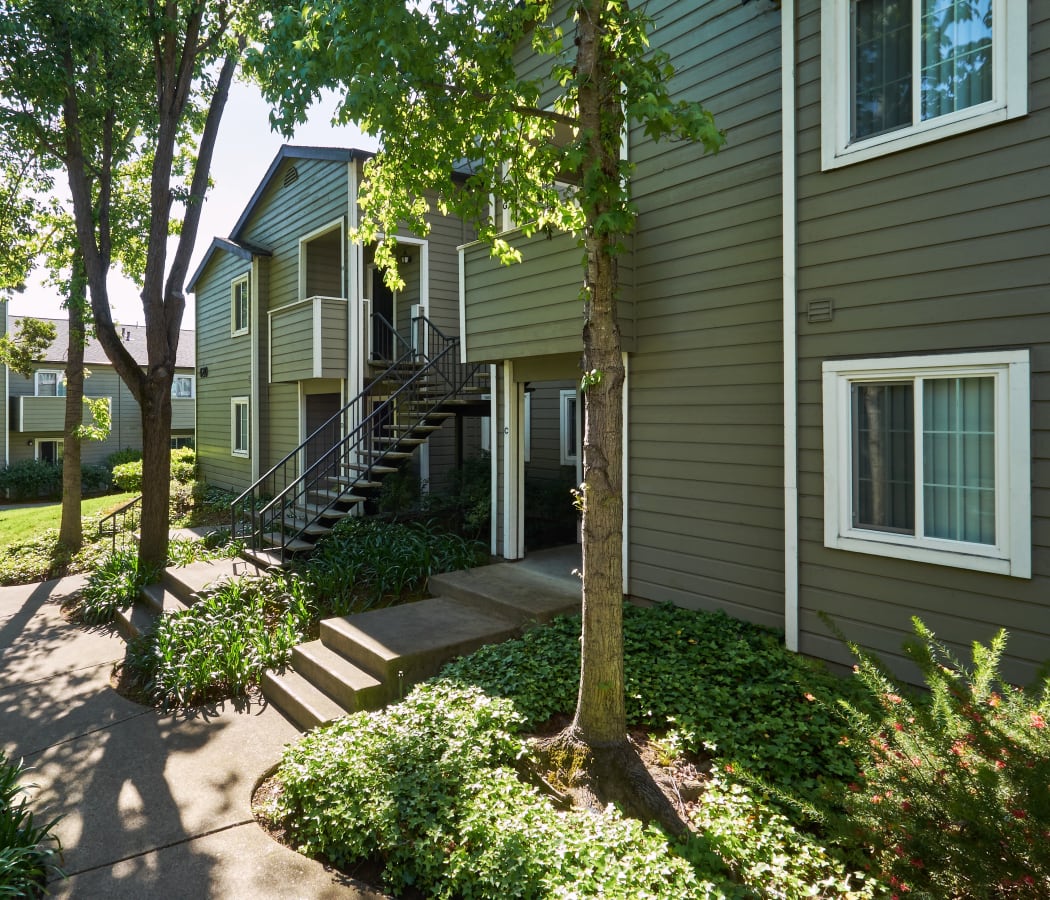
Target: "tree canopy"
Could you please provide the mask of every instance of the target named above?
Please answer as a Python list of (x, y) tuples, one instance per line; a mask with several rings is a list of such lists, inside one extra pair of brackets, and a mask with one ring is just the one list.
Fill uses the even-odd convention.
[[(96, 337), (138, 403), (142, 415), (144, 486), (139, 558), (150, 567), (164, 564), (167, 550), (171, 407), (170, 392), (185, 301), (184, 286), (208, 181), (214, 143), (229, 88), (245, 41), (260, 37), (268, 5), (253, 0), (0, 0), (0, 132), (32, 150), (44, 170), (64, 173), (69, 185), (76, 238), (92, 309)], [(140, 285), (148, 358), (144, 370), (125, 347), (114, 324), (108, 298), (108, 274), (118, 262)], [(170, 256), (167, 237), (175, 230), (180, 235)], [(170, 227), (173, 215), (181, 221), (177, 228)]]
[(583, 514), (583, 637), (579, 696), (574, 723), (555, 741), (560, 759), (588, 753), (596, 803), (617, 800), (643, 817), (657, 816), (672, 828), (685, 828), (662, 799), (644, 787), (626, 737), (622, 640), (622, 399), (625, 374), (616, 308), (617, 258), (635, 224), (625, 134), (637, 124), (649, 138), (695, 141), (702, 151), (717, 150), (724, 138), (702, 103), (673, 95), (669, 57), (648, 45), (650, 23), (642, 8), (621, 0), (522, 0), (439, 0), (424, 5), (401, 0), (304, 0), (277, 13), (265, 46), (249, 54), (249, 64), (276, 108), (274, 119), (285, 131), (302, 119), (322, 88), (344, 92), (338, 115), (378, 137), (380, 152), (367, 164), (359, 201), (362, 213), (357, 239), (378, 242), (375, 261), (388, 269), (388, 281), (397, 285), (395, 238), (399, 226), (427, 235), (429, 211), (453, 212), (468, 220), (503, 262), (519, 257), (504, 231), (501, 203), (522, 232), (563, 229), (576, 235), (584, 252), (581, 285), (581, 386), (585, 391), (582, 483), (578, 491)]

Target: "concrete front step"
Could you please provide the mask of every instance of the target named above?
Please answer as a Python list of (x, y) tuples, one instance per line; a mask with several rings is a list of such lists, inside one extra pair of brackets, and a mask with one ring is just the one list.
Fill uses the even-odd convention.
[(337, 702), (345, 711), (350, 712), (360, 709), (374, 709), (382, 706), (393, 697), (385, 684), (323, 644), (319, 639), (297, 646), (293, 648), (291, 664), (296, 671)]
[(577, 613), (581, 605), (581, 585), (560, 577), (548, 575), (514, 563), (502, 563), (431, 576), (427, 585), (430, 593), (457, 599), (480, 610), (509, 616), (522, 623), (529, 621), (546, 622), (559, 615)]
[(196, 562), (187, 566), (165, 568), (162, 578), (162, 585), (186, 603), (191, 604), (201, 592), (207, 588), (216, 587), (225, 581), (248, 577), (259, 577), (266, 574), (266, 568), (241, 558)]
[(422, 601), (371, 611), (348, 617), (323, 620), (320, 626), (320, 640), (328, 647), (378, 678), (401, 694), (407, 686), (436, 674), (445, 663), (489, 643), (502, 642), (518, 633), (518, 623), (504, 615), (480, 610), (464, 602), (445, 597), (435, 597)]
[(152, 630), (160, 616), (174, 614), (185, 610), (194, 602), (195, 594), (188, 592), (185, 585), (177, 583), (177, 590), (173, 590), (165, 577), (161, 582), (143, 586), (135, 603), (128, 609), (118, 611), (116, 621), (117, 628), (125, 640), (131, 641)]
[(262, 694), (299, 728), (307, 730), (332, 721), (346, 714), (346, 710), (303, 677), (291, 668), (281, 673), (265, 672), (261, 682)]

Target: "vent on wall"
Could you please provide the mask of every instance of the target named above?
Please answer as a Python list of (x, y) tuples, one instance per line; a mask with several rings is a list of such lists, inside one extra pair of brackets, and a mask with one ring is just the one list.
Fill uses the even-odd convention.
[(283, 185), (287, 187), (293, 184), (298, 180), (299, 174), (295, 166), (289, 166), (284, 175), (283, 181)]

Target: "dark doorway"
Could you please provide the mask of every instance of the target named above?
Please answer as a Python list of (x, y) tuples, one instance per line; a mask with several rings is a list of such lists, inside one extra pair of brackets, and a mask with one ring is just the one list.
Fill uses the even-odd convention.
[(393, 291), (385, 284), (382, 270), (372, 267), (371, 272), (372, 325), (372, 338), (373, 358), (381, 360), (394, 360), (394, 353), (395, 300)]
[(308, 394), (305, 398), (305, 423), (307, 435), (311, 437), (306, 446), (306, 464), (308, 468), (334, 445), (341, 435), (338, 421), (332, 423), (315, 437), (313, 433), (339, 412), (342, 406), (340, 393), (324, 393), (322, 394)]

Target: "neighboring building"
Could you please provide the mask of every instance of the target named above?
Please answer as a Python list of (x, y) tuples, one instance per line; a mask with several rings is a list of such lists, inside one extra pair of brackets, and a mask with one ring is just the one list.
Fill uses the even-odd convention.
[[(291, 455), (295, 477), (325, 454), (329, 444), (307, 438), (354, 400), (407, 347), (422, 339), (418, 324), (425, 319), (448, 337), (458, 333), (458, 268), (456, 247), (471, 236), (458, 219), (434, 215), (427, 238), (399, 234), (400, 273), (406, 287), (394, 294), (383, 283), (382, 272), (373, 265), (374, 247), (351, 241), (349, 232), (357, 223), (357, 191), (369, 153), (351, 149), (285, 146), (279, 151), (227, 239), (216, 238), (188, 284), (196, 298), (198, 389), (198, 458), (203, 477), (210, 484), (240, 492)], [(462, 450), (464, 438), (460, 428), (434, 428), (413, 444), (413, 464), (421, 481), (435, 483)], [(339, 437), (357, 427), (345, 411)], [(472, 447), (478, 443), (476, 424), (469, 438)], [(260, 490), (261, 497), (285, 486)]]
[[(785, 630), (787, 646), (842, 663), (850, 658), (817, 615), (827, 611), (846, 634), (901, 666), (900, 648), (915, 614), (957, 648), (1009, 629), (1007, 676), (1027, 682), (1050, 651), (1050, 5), (1022, 0), (951, 1), (920, 17), (920, 4), (885, 4), (869, 0), (761, 0), (657, 0), (645, 7), (655, 24), (651, 42), (673, 58), (676, 96), (704, 101), (729, 136), (725, 148), (713, 158), (685, 143), (655, 144), (635, 125), (627, 138), (639, 227), (621, 264), (621, 325), (628, 372), (625, 408), (625, 594), (716, 610)], [(561, 464), (578, 464), (580, 359), (579, 252), (572, 239), (511, 233), (525, 262), (502, 270), (479, 243), (461, 247), (465, 360), (492, 364), (491, 444), (494, 449), (493, 553), (512, 560), (525, 555), (528, 510), (525, 396), (535, 390), (529, 432), (558, 430)], [(535, 400), (558, 396), (541, 426)]]
[[(57, 463), (61, 461), (64, 443), (65, 397), (65, 370), (68, 345), (68, 320), (42, 318), (55, 327), (56, 335), (43, 360), (36, 364), (29, 379), (0, 366), (0, 372), (7, 401), (4, 405), (4, 465), (35, 458)], [(83, 440), (81, 444), (82, 464), (87, 465), (101, 464), (111, 454), (119, 450), (142, 448), (140, 408), (134, 398), (106, 356), (98, 341), (92, 337), (85, 346), (84, 361), (86, 372), (84, 391), (86, 398), (108, 398), (111, 412), (111, 431), (105, 441)], [(194, 332), (184, 329), (180, 337), (172, 394), (172, 446), (193, 446), (195, 429)], [(125, 345), (135, 360), (145, 367), (147, 363), (145, 326), (117, 326)], [(1, 304), (8, 332), (16, 332), (20, 317), (6, 317), (6, 304)], [(85, 421), (90, 423), (90, 412), (85, 405)]]

